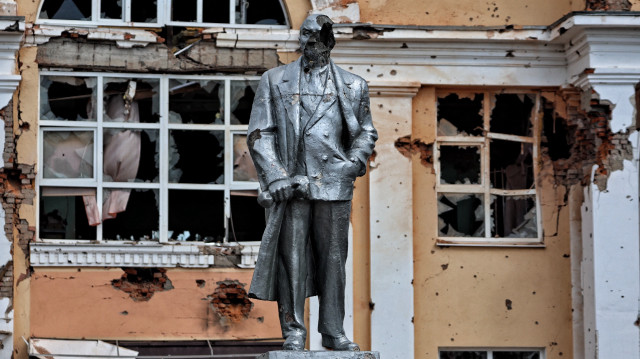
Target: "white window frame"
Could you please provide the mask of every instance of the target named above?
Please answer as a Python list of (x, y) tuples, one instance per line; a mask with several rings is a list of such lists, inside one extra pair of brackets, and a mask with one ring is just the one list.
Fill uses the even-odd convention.
[(229, 0), (229, 17), (230, 21), (227, 23), (207, 23), (202, 21), (203, 17), (203, 2), (208, 0), (197, 0), (197, 18), (195, 22), (176, 21), (172, 21), (171, 16), (172, 0), (157, 0), (157, 18), (156, 22), (131, 22), (131, 2), (136, 0), (122, 0), (123, 4), (124, 19), (104, 19), (100, 18), (100, 0), (89, 0), (92, 4), (91, 20), (85, 20), (39, 19), (45, 0), (41, 0), (38, 9), (38, 15), (37, 24), (70, 26), (85, 27), (95, 27), (100, 25), (111, 26), (124, 26), (154, 28), (158, 28), (165, 25), (191, 27), (212, 27), (245, 28), (280, 29), (290, 29), (290, 22), (283, 0), (279, 0), (280, 6), (284, 16), (285, 24), (281, 25), (243, 24), (235, 24), (235, 4), (236, 0)]
[(478, 352), (478, 351), (487, 353), (487, 359), (493, 359), (493, 353), (498, 352), (538, 352), (540, 355), (540, 359), (546, 359), (546, 352), (544, 348), (517, 347), (503, 348), (470, 348), (448, 347), (441, 347), (438, 352), (438, 356), (440, 357), (440, 353), (444, 351), (467, 352)]
[[(483, 136), (443, 136), (437, 135), (433, 151), (434, 164), (436, 176), (436, 201), (439, 194), (475, 194), (482, 197), (484, 209), (484, 237), (464, 237), (440, 236), (438, 225), (435, 229), (435, 235), (437, 239), (437, 245), (444, 246), (468, 245), (489, 246), (503, 246), (544, 247), (542, 225), (541, 203), (540, 202), (539, 153), (541, 122), (540, 114), (541, 98), (541, 90), (493, 90), (471, 89), (437, 89), (436, 94), (436, 109), (437, 107), (437, 99), (448, 94), (483, 94)], [(533, 148), (533, 164), (534, 188), (530, 189), (510, 190), (492, 188), (490, 178), (490, 143), (492, 139), (524, 143), (531, 143)], [(532, 238), (491, 237), (491, 230), (492, 219), (491, 212), (491, 195), (514, 196), (535, 195), (536, 207), (537, 237)], [(499, 133), (489, 132), (491, 116), (491, 96), (498, 94), (530, 94), (536, 96), (531, 116), (532, 130), (532, 136), (522, 136)], [(442, 184), (439, 155), (440, 147), (444, 145), (471, 146), (479, 146), (481, 155), (480, 172), (480, 184)], [(437, 125), (438, 112), (436, 111), (434, 120)]]
[[(168, 233), (169, 218), (168, 195), (170, 189), (224, 190), (224, 218), (218, 219), (224, 222), (225, 234), (225, 243), (229, 242), (228, 219), (231, 213), (230, 192), (241, 190), (259, 190), (259, 182), (233, 181), (233, 134), (246, 134), (249, 125), (230, 124), (231, 107), (230, 109), (231, 81), (259, 81), (259, 76), (176, 75), (158, 74), (50, 71), (42, 70), (39, 76), (63, 76), (96, 78), (96, 121), (39, 120), (38, 165), (36, 191), (39, 199), (41, 187), (81, 187), (96, 188), (96, 198), (100, 215), (102, 215), (103, 188), (155, 189), (160, 191), (159, 206), (159, 243), (182, 243), (180, 242), (169, 242)], [(102, 141), (104, 128), (120, 128), (153, 129), (159, 131), (159, 179), (156, 183), (126, 182), (103, 182), (103, 146)], [(172, 129), (183, 130), (213, 130), (224, 131), (224, 184), (197, 184), (169, 183), (168, 174), (168, 133)], [(103, 100), (104, 78), (122, 78), (159, 79), (159, 90), (160, 118), (158, 123), (141, 123), (103, 122), (104, 107)], [(67, 130), (81, 130), (94, 131), (94, 179), (75, 179), (43, 178), (43, 132), (48, 131), (64, 131)], [(211, 80), (224, 81), (225, 90), (224, 107), (224, 124), (190, 124), (168, 123), (169, 115), (169, 79), (178, 79), (204, 81)], [(94, 242), (103, 243), (122, 243), (128, 241), (108, 241), (102, 239), (102, 223), (96, 227), (96, 240), (72, 239), (40, 239), (40, 209), (39, 201), (36, 201), (37, 217), (36, 232), (40, 242), (65, 244)], [(145, 243), (158, 243), (158, 241), (135, 241)]]

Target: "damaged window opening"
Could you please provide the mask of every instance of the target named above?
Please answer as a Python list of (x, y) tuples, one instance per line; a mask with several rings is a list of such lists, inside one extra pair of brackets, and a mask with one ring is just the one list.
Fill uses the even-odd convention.
[(517, 350), (513, 349), (487, 350), (468, 350), (448, 349), (446, 350), (440, 350), (439, 355), (439, 359), (544, 359), (542, 350)]
[(536, 187), (538, 144), (538, 120), (540, 109), (540, 93), (503, 91), (498, 93), (444, 92), (438, 94), (438, 133), (435, 160), (437, 181), (436, 190), (438, 197), (438, 235), (440, 244), (522, 244), (536, 246), (542, 244), (539, 197)]
[[(257, 82), (256, 77), (144, 75), (46, 72), (42, 70), (41, 81), (40, 159), (37, 182), (40, 192), (40, 239), (88, 239), (102, 241), (196, 241), (201, 242), (260, 241), (265, 223), (265, 211), (256, 202), (259, 187), (256, 171), (249, 155), (246, 140), (247, 125)], [(100, 111), (95, 111), (96, 98), (103, 98)], [(161, 104), (160, 97), (170, 100)]]
[(288, 28), (288, 21), (284, 7), (283, 0), (186, 0), (178, 1), (136, 0), (41, 0), (37, 23), (67, 26), (80, 25), (103, 25), (147, 27), (170, 26), (208, 27), (221, 25), (231, 27), (247, 27)]

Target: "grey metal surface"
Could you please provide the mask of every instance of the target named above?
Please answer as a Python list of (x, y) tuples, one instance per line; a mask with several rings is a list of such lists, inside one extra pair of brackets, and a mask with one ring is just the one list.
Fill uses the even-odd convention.
[(380, 355), (379, 352), (364, 351), (356, 352), (334, 351), (270, 351), (272, 352), (265, 353), (257, 357), (257, 359), (380, 359)]

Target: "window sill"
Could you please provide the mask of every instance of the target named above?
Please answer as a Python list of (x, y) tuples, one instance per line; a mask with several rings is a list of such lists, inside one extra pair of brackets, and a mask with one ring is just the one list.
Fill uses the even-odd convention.
[(436, 245), (442, 247), (456, 246), (473, 247), (500, 247), (523, 248), (544, 248), (547, 246), (541, 240), (534, 238), (502, 238), (491, 240), (487, 240), (483, 238), (472, 239), (468, 238), (463, 238), (439, 237), (436, 241)]
[(203, 268), (234, 265), (241, 268), (254, 268), (260, 242), (245, 242), (228, 244), (180, 243), (139, 242), (119, 241), (108, 241), (97, 243), (89, 241), (83, 242), (59, 241), (57, 242), (35, 242), (30, 245), (30, 258), (32, 267), (164, 267)]

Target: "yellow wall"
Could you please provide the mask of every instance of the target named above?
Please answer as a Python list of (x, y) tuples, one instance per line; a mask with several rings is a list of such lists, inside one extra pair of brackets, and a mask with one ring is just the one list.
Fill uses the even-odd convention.
[[(564, 195), (563, 187), (555, 187), (549, 180), (550, 163), (544, 160), (542, 174), (542, 212), (544, 234), (551, 235), (544, 238), (545, 248), (436, 247), (437, 209), (435, 190), (435, 175), (432, 169), (421, 164), (419, 156), (413, 155), (414, 239), (414, 294), (415, 358), (437, 358), (438, 347), (524, 347), (547, 348), (547, 359), (572, 357), (571, 279), (568, 209), (564, 207), (558, 214), (557, 208)], [(435, 90), (424, 86), (414, 99), (413, 139), (432, 144), (435, 137)], [(512, 310), (507, 309), (506, 300), (512, 301)]]

